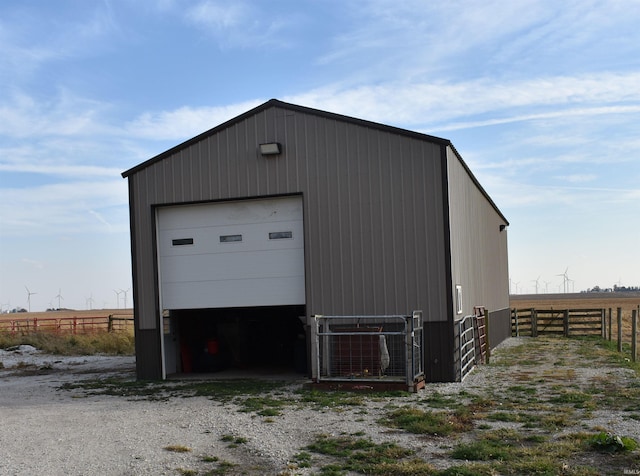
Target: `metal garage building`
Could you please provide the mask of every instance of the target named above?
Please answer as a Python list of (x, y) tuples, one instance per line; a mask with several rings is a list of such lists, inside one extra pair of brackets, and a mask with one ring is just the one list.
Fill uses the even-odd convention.
[(424, 367), (427, 381), (455, 381), (455, 319), (473, 312), (474, 306), (484, 306), (490, 313), (490, 339), (492, 347), (510, 335), (506, 227), (508, 223), (448, 140), (275, 100), (271, 100), (123, 173), (129, 184), (137, 365), (138, 378), (156, 379), (183, 372), (210, 372), (229, 365), (291, 367), (304, 371), (308, 358), (305, 345), (306, 325), (313, 315), (408, 315), (421, 309), (424, 321)]

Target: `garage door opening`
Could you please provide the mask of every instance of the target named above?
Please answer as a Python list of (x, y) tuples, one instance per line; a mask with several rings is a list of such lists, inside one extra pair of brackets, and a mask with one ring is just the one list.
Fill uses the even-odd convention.
[(257, 374), (262, 375), (290, 373), (307, 374), (307, 340), (305, 327), (303, 323), (306, 307), (302, 305), (237, 308), (177, 310), (170, 311), (171, 330), (165, 336), (165, 343), (168, 336), (176, 346), (165, 346), (165, 351), (171, 352), (170, 347), (175, 352), (175, 356), (166, 355), (167, 361), (175, 358), (175, 371), (179, 374), (228, 373)]

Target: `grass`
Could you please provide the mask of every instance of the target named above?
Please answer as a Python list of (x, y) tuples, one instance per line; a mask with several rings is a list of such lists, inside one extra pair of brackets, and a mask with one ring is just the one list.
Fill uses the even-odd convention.
[(165, 400), (171, 398), (205, 397), (221, 403), (234, 403), (240, 407), (240, 411), (251, 412), (255, 411), (261, 414), (269, 414), (271, 406), (279, 409), (288, 403), (285, 399), (266, 396), (272, 392), (276, 392), (289, 383), (281, 381), (231, 379), (198, 381), (146, 381), (116, 378), (109, 379), (89, 379), (74, 383), (66, 383), (59, 387), (62, 390), (83, 390), (86, 396), (95, 395), (108, 395), (126, 397), (138, 400)]
[(192, 449), (186, 446), (182, 445), (171, 445), (164, 447), (165, 450), (170, 452), (183, 453), (190, 452), (193, 450)]
[(90, 334), (56, 334), (48, 332), (36, 332), (23, 335), (0, 332), (0, 348), (4, 349), (21, 345), (30, 345), (46, 353), (61, 355), (93, 355), (97, 354), (120, 355), (135, 355), (135, 344), (133, 332), (128, 332), (98, 332)]
[(230, 448), (234, 448), (239, 446), (240, 445), (248, 443), (248, 439), (243, 437), (238, 437), (231, 435), (226, 434), (221, 437), (221, 441), (228, 443)]
[(375, 443), (369, 439), (348, 435), (333, 437), (325, 435), (319, 435), (314, 442), (307, 446), (306, 450), (319, 454), (338, 457), (334, 463), (323, 466), (320, 474), (343, 474), (347, 472), (357, 472), (363, 474), (410, 475), (432, 474), (432, 466), (420, 460), (408, 460), (413, 452), (394, 443)]
[[(618, 353), (615, 344), (592, 338), (539, 338), (495, 352), (491, 365), (494, 381), (507, 384), (478, 387), (467, 385), (453, 395), (447, 395), (434, 391), (416, 400), (407, 393), (374, 393), (328, 392), (302, 388), (293, 392), (285, 391), (286, 382), (255, 380), (225, 380), (149, 382), (120, 379), (88, 380), (63, 385), (61, 389), (83, 391), (85, 395), (103, 394), (135, 399), (156, 400), (174, 398), (204, 397), (225, 404), (234, 404), (239, 411), (263, 416), (261, 423), (271, 422), (288, 409), (311, 408), (319, 412), (338, 412), (357, 421), (368, 421), (372, 402), (382, 402), (385, 414), (379, 422), (395, 431), (414, 433), (419, 438), (438, 439), (443, 457), (452, 465), (446, 469), (437, 469), (410, 450), (397, 445), (373, 441), (361, 433), (336, 436), (319, 435), (291, 459), (289, 470), (318, 468), (313, 474), (334, 475), (351, 473), (401, 475), (543, 475), (592, 476), (598, 474), (620, 474), (624, 468), (639, 470), (637, 442), (625, 435), (616, 435), (603, 428), (578, 427), (576, 434), (576, 422), (587, 419), (595, 409), (625, 412), (625, 418), (640, 422), (640, 366)], [(205, 474), (230, 474), (243, 470), (229, 463), (210, 460), (216, 466)], [(583, 367), (611, 368), (612, 372), (589, 378), (584, 377)], [(234, 447), (246, 443), (246, 439), (224, 434), (222, 440)], [(82, 346), (76, 341), (65, 345), (76, 350)]]
[(420, 409), (409, 407), (405, 407), (392, 411), (382, 423), (395, 428), (400, 428), (412, 433), (439, 436), (447, 436), (457, 433), (470, 430), (472, 425), (472, 421), (467, 412), (460, 410), (453, 412), (442, 412), (425, 411)]

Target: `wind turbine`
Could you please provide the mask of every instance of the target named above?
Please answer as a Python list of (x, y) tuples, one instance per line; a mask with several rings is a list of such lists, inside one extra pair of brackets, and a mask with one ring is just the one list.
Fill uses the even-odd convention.
[(121, 289), (120, 292), (124, 294), (124, 309), (128, 308), (127, 307), (127, 294), (130, 290), (132, 288), (128, 288), (126, 291)]
[(92, 293), (89, 298), (86, 298), (87, 307), (90, 311), (92, 308), (92, 304), (94, 301), (93, 297), (92, 299)]
[(31, 295), (38, 294), (34, 292), (30, 292), (30, 291), (25, 284), (25, 288), (27, 292), (28, 296), (28, 311), (31, 312), (30, 307), (30, 301)]
[(563, 278), (564, 292), (566, 295), (567, 291), (567, 285), (569, 281), (568, 272), (568, 266), (563, 273), (555, 276), (562, 276)]
[(59, 292), (57, 296), (54, 297), (58, 299), (58, 310), (62, 309), (61, 308), (61, 300), (64, 300), (63, 296), (61, 294), (61, 290), (59, 287)]
[(124, 291), (120, 290), (120, 291), (114, 289), (114, 293), (116, 293), (117, 299), (117, 304), (116, 308), (119, 309), (120, 297), (119, 299), (120, 294)]
[(545, 285), (545, 293), (548, 293), (548, 285), (551, 283), (547, 281), (544, 281)]
[(538, 278), (534, 280), (531, 281), (535, 283), (535, 293), (538, 294), (539, 281), (541, 276), (538, 276)]

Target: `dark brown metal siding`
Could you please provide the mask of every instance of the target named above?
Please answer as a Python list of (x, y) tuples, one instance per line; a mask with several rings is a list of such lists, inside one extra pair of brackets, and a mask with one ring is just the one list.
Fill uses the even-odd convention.
[(142, 330), (136, 329), (135, 337), (136, 343), (136, 371), (138, 379), (149, 380), (158, 380), (162, 378), (162, 370), (160, 358), (160, 345), (159, 330)]
[[(445, 219), (443, 201), (441, 145), (416, 138), (312, 114), (271, 107), (237, 122), (131, 174), (129, 178), (132, 189), (132, 221), (135, 225), (134, 254), (134, 285), (138, 328), (144, 330), (158, 329), (158, 317), (153, 206), (178, 203), (238, 199), (300, 193), (303, 197), (305, 228), (305, 258), (308, 314), (371, 314), (408, 313), (415, 309), (423, 309), (426, 322), (446, 321), (450, 315), (447, 303)], [(258, 152), (258, 143), (280, 141), (284, 153), (275, 157), (263, 157)]]
[(469, 173), (457, 155), (448, 147), (448, 169), (449, 203), (452, 282), (454, 291), (456, 283), (462, 285), (463, 309), (461, 316), (472, 314), (474, 306), (484, 306), (491, 311), (509, 308), (507, 248), (507, 229), (500, 231), (500, 225), (508, 225), (475, 184)]
[(454, 327), (451, 322), (425, 322), (423, 331), (424, 335), (425, 377), (427, 382), (452, 382), (456, 380), (455, 368), (454, 343)]
[(494, 311), (489, 314), (489, 344), (492, 349), (509, 337), (511, 337), (511, 308), (506, 308), (500, 310)]

